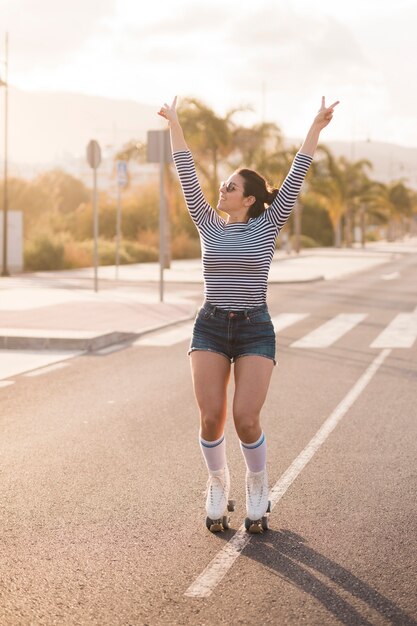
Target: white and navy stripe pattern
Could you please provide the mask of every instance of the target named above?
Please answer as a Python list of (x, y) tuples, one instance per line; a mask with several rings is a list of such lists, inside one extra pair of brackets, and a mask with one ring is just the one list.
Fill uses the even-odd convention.
[(255, 442), (251, 444), (246, 444), (241, 441), (240, 442), (241, 446), (246, 449), (255, 449), (262, 445), (265, 441), (265, 435), (263, 431), (259, 439)]
[(178, 151), (173, 155), (189, 212), (200, 234), (202, 252), (205, 298), (213, 305), (230, 310), (242, 310), (266, 303), (268, 275), (275, 248), (275, 241), (279, 232), (289, 217), (312, 159), (309, 155), (297, 153), (291, 168), (271, 206), (259, 217), (250, 219), (247, 223), (227, 224), (205, 200), (198, 180), (192, 155), (189, 151)]

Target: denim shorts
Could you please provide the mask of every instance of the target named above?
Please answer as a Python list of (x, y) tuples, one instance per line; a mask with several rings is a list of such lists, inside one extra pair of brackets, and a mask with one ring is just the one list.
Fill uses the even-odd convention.
[(199, 310), (196, 316), (193, 329), (193, 333), (188, 353), (189, 356), (193, 351), (209, 351), (219, 353), (234, 363), (239, 357), (251, 355), (262, 356), (272, 360), (276, 366), (275, 356), (276, 344), (274, 327), (266, 304), (241, 311), (226, 310), (217, 307), (206, 301)]

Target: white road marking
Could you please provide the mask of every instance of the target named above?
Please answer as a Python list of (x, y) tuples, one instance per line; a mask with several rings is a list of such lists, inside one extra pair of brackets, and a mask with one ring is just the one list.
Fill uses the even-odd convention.
[(276, 332), (278, 332), (302, 320), (310, 315), (307, 313), (283, 313), (278, 315), (271, 318)]
[(408, 348), (412, 347), (417, 337), (417, 310), (412, 313), (402, 313), (397, 315), (372, 343), (370, 347), (373, 348)]
[(360, 322), (367, 317), (367, 314), (345, 314), (343, 313), (336, 316), (302, 338), (291, 344), (291, 347), (302, 348), (324, 348), (330, 346), (358, 324)]
[(62, 362), (44, 367), (24, 374), (25, 377), (33, 377), (45, 374), (50, 372), (56, 370), (64, 368), (68, 366), (68, 363), (60, 363)]
[[(347, 394), (326, 420), (315, 435), (273, 487), (270, 492), (271, 502), (271, 509), (275, 506), (311, 459), (367, 386), (391, 351), (387, 349), (379, 353)], [(243, 524), (233, 537), (217, 554), (205, 569), (186, 591), (184, 595), (191, 597), (203, 598), (210, 596), (215, 588), (221, 581), (227, 572), (232, 566), (252, 537), (245, 529)]]
[(384, 280), (392, 280), (397, 279), (400, 275), (401, 274), (397, 271), (390, 273), (381, 275), (381, 278)]
[(9, 378), (20, 374), (75, 357), (84, 353), (83, 351), (78, 351), (38, 350), (21, 350), (7, 349), (5, 350), (0, 350), (0, 380)]
[(111, 353), (124, 349), (128, 347), (126, 343), (118, 343), (120, 344), (116, 344), (105, 347), (101, 349), (95, 350), (94, 353), (95, 354), (105, 355)]
[(4, 381), (0, 381), (0, 388), (9, 386), (15, 383), (15, 381), (14, 380), (8, 381), (10, 380), (6, 380)]
[(137, 346), (171, 346), (187, 339), (190, 339), (192, 334), (193, 323), (188, 323), (180, 326), (171, 328), (145, 336), (136, 340), (132, 345)]

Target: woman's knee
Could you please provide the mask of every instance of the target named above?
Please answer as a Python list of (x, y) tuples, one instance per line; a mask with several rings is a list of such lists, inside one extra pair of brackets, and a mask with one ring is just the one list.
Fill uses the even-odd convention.
[(223, 411), (219, 410), (213, 410), (211, 411), (201, 411), (200, 416), (200, 422), (202, 427), (210, 429), (216, 428), (220, 424), (222, 424), (224, 420), (224, 416)]
[(241, 441), (250, 442), (259, 437), (260, 425), (260, 417), (259, 413), (251, 413), (243, 410), (234, 412), (234, 420), (236, 431)]

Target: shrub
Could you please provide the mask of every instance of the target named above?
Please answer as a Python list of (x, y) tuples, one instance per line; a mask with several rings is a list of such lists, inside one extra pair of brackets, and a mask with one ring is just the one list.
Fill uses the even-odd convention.
[[(67, 244), (65, 252), (65, 260), (67, 268), (85, 267), (92, 266), (94, 262), (94, 240), (86, 240), (82, 242), (71, 241)], [(120, 244), (119, 253), (119, 260), (120, 264), (125, 264), (145, 262), (152, 262), (158, 260), (158, 250), (138, 243), (126, 240), (122, 240)], [(114, 265), (116, 261), (116, 242), (107, 240), (100, 239), (98, 243), (99, 265)]]
[(190, 236), (187, 232), (181, 232), (176, 234), (172, 241), (171, 248), (172, 259), (186, 259), (199, 258), (201, 255), (201, 251), (200, 240)]
[(32, 239), (25, 242), (24, 251), (24, 266), (26, 270), (37, 271), (58, 270), (64, 268), (64, 258), (65, 246), (62, 237), (56, 236), (50, 233), (45, 232), (36, 234)]
[[(320, 244), (317, 242), (311, 237), (305, 235), (301, 235), (300, 238), (300, 247), (303, 248), (310, 248), (319, 247)], [(296, 236), (292, 235), (290, 238), (291, 245), (293, 249), (295, 249), (296, 241)]]

